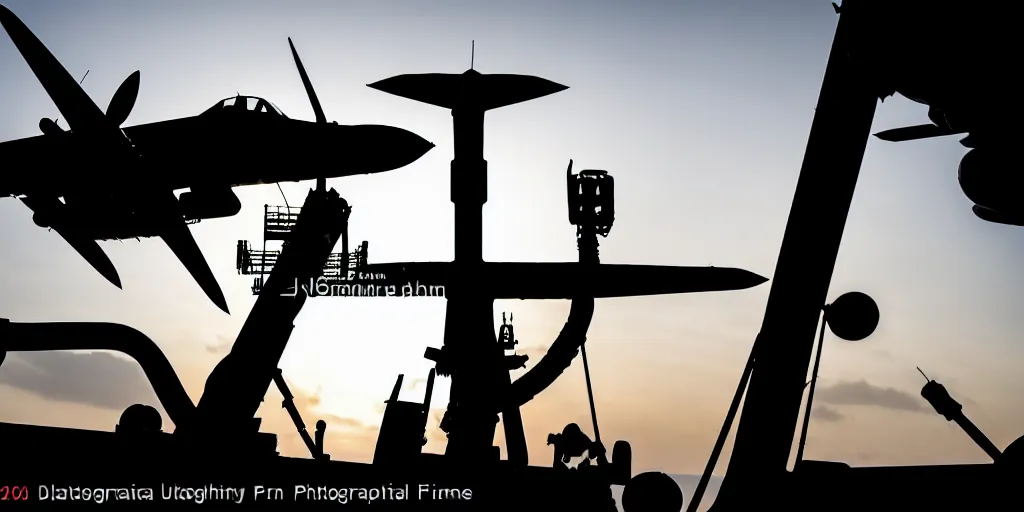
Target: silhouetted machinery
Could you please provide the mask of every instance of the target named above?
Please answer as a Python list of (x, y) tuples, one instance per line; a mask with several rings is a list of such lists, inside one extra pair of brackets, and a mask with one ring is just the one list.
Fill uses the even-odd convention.
[[(262, 249), (254, 249), (249, 241), (239, 240), (236, 247), (236, 270), (241, 275), (255, 275), (251, 289), (254, 295), (258, 295), (266, 278), (272, 270), (282, 250), (267, 250), (267, 242), (287, 243), (288, 239), (301, 211), (300, 207), (264, 205), (264, 212)], [(355, 251), (350, 251), (348, 228), (348, 220), (351, 213), (351, 208), (346, 201), (343, 216), (343, 229), (341, 235), (341, 251), (329, 254), (320, 278), (312, 287), (305, 283), (315, 296), (318, 286), (330, 290), (351, 290), (351, 287), (341, 287), (345, 284), (364, 281), (359, 269), (367, 265), (368, 241), (362, 241)]]
[[(198, 405), (192, 401), (162, 351), (144, 334), (123, 325), (96, 323), (13, 324), (0, 320), (0, 363), (8, 351), (121, 350), (139, 362), (175, 429), (165, 433), (155, 407), (137, 404), (125, 410), (114, 433), (0, 423), (5, 463), (22, 468), (19, 478), (51, 485), (108, 487), (113, 478), (135, 483), (165, 481), (173, 467), (177, 482), (245, 481), (253, 468), (273, 471), (277, 485), (336, 485), (340, 481), (374, 488), (387, 481), (474, 486), (471, 510), (499, 502), (514, 509), (542, 500), (549, 506), (614, 509), (609, 485), (627, 483), (631, 470), (631, 449), (626, 441), (616, 441), (610, 461), (601, 442), (584, 342), (597, 298), (746, 289), (767, 281), (743, 269), (638, 265), (599, 265), (598, 236), (608, 236), (615, 218), (614, 181), (606, 171), (567, 169), (569, 220), (576, 228), (579, 263), (492, 263), (481, 261), (481, 209), (486, 200), (486, 163), (483, 159), (483, 113), (567, 89), (562, 85), (532, 76), (485, 75), (472, 70), (460, 75), (403, 75), (372, 84), (373, 88), (451, 109), (455, 125), (456, 158), (452, 161), (452, 199), (455, 204), (456, 254), (454, 262), (398, 263), (379, 273), (367, 263), (367, 243), (350, 253), (347, 229), (351, 207), (320, 177), (301, 208), (265, 208), (263, 250), (255, 251), (246, 240), (237, 242), (236, 267), (240, 274), (257, 276), (252, 291), (259, 296), (230, 350), (210, 373)], [(322, 282), (332, 290), (336, 282), (394, 281), (412, 276), (411, 282), (450, 286), (444, 348), (427, 350), (426, 356), (437, 363), (430, 372), (423, 404), (398, 399), (404, 376), (400, 374), (385, 409), (371, 465), (331, 460), (324, 449), (327, 422), (317, 421), (315, 436), (310, 436), (278, 366), (305, 299), (320, 293), (320, 284), (299, 290), (299, 284)], [(545, 389), (568, 368), (577, 354), (582, 356), (595, 439), (591, 440), (575, 423), (548, 438), (554, 449), (554, 467), (529, 466), (520, 408)], [(571, 299), (569, 319), (544, 356), (512, 383), (509, 371), (526, 367), (527, 355), (505, 354), (518, 344), (510, 316), (494, 334), (493, 301), (497, 298)], [(259, 431), (258, 409), (272, 383), (280, 389), (286, 409), (313, 460), (279, 457), (276, 435)], [(446, 454), (422, 454), (435, 375), (452, 375), (452, 394), (440, 428), (449, 434)], [(499, 414), (505, 430), (508, 457), (502, 461), (493, 440)], [(320, 124), (326, 121), (296, 55), (296, 61)], [(100, 473), (94, 470), (98, 458), (128, 463)], [(574, 471), (563, 462), (585, 453), (586, 458)], [(32, 465), (31, 461), (59, 459), (59, 465)], [(281, 250), (267, 250), (267, 241), (281, 242)], [(436, 506), (449, 511), (459, 504), (439, 502)], [(421, 500), (415, 510), (436, 509)], [(340, 238), (342, 253), (331, 253)], [(524, 487), (508, 490), (506, 481)]]
[(566, 173), (569, 216), (570, 224), (577, 226), (579, 230), (598, 234), (605, 237), (609, 234), (615, 219), (614, 192), (614, 178), (603, 170), (584, 170), (576, 174), (572, 173), (573, 160), (570, 160)]
[(300, 437), (309, 451), (313, 459), (318, 460), (330, 460), (329, 454), (325, 453), (324, 446), (324, 438), (326, 431), (326, 423), (322, 420), (318, 420), (316, 427), (315, 439), (310, 437), (300, 413), (294, 403), (294, 396), (284, 380), (282, 371), (278, 369), (273, 379), (283, 397), (282, 406), (288, 413), (294, 424)]
[(987, 147), (970, 149), (960, 162), (958, 169), (958, 181), (965, 196), (976, 204), (972, 209), (976, 216), (986, 221), (1019, 226), (1024, 226), (1024, 206), (1021, 201), (1019, 184), (1016, 180), (1016, 174), (1007, 169), (1018, 155), (1014, 143), (1005, 143), (1003, 147)]
[(973, 441), (995, 461), (999, 461), (1002, 453), (980, 429), (964, 414), (962, 405), (953, 398), (942, 384), (930, 379), (918, 367), (918, 370), (927, 381), (921, 392), (921, 396), (926, 399), (933, 408), (948, 421), (956, 422)]
[[(498, 341), (503, 352), (513, 351), (513, 354), (503, 354), (504, 368), (508, 371), (524, 368), (529, 359), (528, 355), (514, 353), (518, 341), (515, 337), (514, 328), (511, 317), (503, 313), (502, 323), (499, 328)], [(433, 347), (426, 347), (424, 354), (425, 358), (434, 362), (437, 373), (442, 376), (451, 376), (451, 370), (448, 359), (444, 350)]]
[(403, 383), (404, 375), (399, 375), (389, 399), (387, 401), (374, 453), (373, 463), (388, 465), (410, 465), (416, 463), (422, 453), (422, 448), (427, 443), (426, 430), (435, 377), (435, 370), (431, 369), (428, 375), (423, 403), (409, 402), (399, 400), (399, 394)]
[[(1020, 40), (1011, 34), (1018, 21), (983, 3), (928, 3), (905, 0), (846, 0), (835, 10), (840, 14), (811, 127), (763, 319), (736, 395), (745, 393), (728, 469), (712, 509), (716, 512), (763, 510), (768, 496), (788, 510), (875, 510), (1003, 510), (1019, 508), (1019, 475), (1005, 472), (1011, 448), (1024, 449), (1024, 439), (1019, 439), (1003, 452), (997, 463), (918, 466), (853, 467), (841, 462), (803, 460), (788, 470), (815, 342), (813, 334), (820, 321), (821, 306), (826, 300), (878, 102), (896, 92), (929, 105), (934, 125), (878, 134), (886, 140), (903, 140), (968, 131), (967, 147), (994, 149), (1006, 138), (1004, 98), (1015, 97), (1019, 86), (1008, 74), (1017, 70), (1004, 64), (1020, 54)], [(960, 166), (964, 193), (987, 208), (1010, 207), (1005, 201), (1012, 188), (978, 175), (995, 172), (996, 156), (971, 150)], [(942, 415), (968, 426), (956, 403), (931, 380), (921, 393)], [(735, 400), (725, 423), (729, 423), (740, 407)], [(826, 319), (830, 324), (837, 319), (829, 311)], [(992, 446), (984, 449), (995, 457)]]
[(515, 336), (514, 325), (512, 324), (513, 316), (509, 314), (507, 318), (504, 312), (502, 318), (502, 325), (500, 326), (498, 340), (504, 351), (513, 351), (513, 354), (505, 354), (506, 367), (510, 371), (525, 368), (526, 363), (529, 359), (528, 355), (515, 353), (515, 347), (519, 344), (518, 340)]
[[(572, 173), (573, 161), (570, 160), (566, 172), (568, 215), (569, 223), (577, 227), (577, 241), (581, 264), (599, 264), (599, 236), (607, 238), (615, 221), (614, 178), (604, 170), (583, 170), (576, 174)], [(631, 469), (631, 447), (627, 441), (617, 441), (614, 447), (611, 462), (606, 458), (605, 449), (601, 441), (589, 365), (584, 338), (578, 348), (582, 360), (594, 435), (594, 441), (590, 440), (575, 423), (567, 425), (561, 434), (549, 434), (547, 443), (554, 446), (554, 459), (553, 464), (557, 467), (586, 452), (587, 456), (577, 468), (590, 469), (590, 460), (599, 460), (597, 470), (605, 473), (602, 477), (612, 484), (624, 484), (629, 480)]]

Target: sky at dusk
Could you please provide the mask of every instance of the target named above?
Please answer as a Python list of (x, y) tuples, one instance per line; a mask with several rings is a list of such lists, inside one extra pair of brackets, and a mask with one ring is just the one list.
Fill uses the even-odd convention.
[[(354, 244), (368, 239), (370, 262), (449, 261), (453, 254), (449, 173), (453, 133), (449, 111), (372, 90), (364, 85), (403, 73), (461, 72), (469, 67), (472, 39), (478, 72), (533, 74), (571, 87), (554, 95), (486, 114), (489, 201), (484, 208), (484, 258), (491, 261), (575, 261), (575, 229), (566, 222), (564, 171), (570, 157), (578, 169), (607, 169), (616, 179), (616, 224), (601, 246), (602, 262), (737, 267), (772, 277), (837, 17), (828, 2), (801, 0), (780, 3), (708, 0), (687, 2), (541, 1), (264, 1), (172, 2), (4, 0), (77, 78), (101, 109), (130, 72), (141, 70), (141, 93), (126, 126), (194, 115), (237, 93), (268, 98), (291, 118), (314, 120), (285, 38), (292, 37), (330, 121), (401, 126), (436, 144), (421, 160), (389, 173), (328, 180), (353, 206), (349, 233)], [(1002, 449), (1024, 430), (1022, 355), (1024, 278), (1013, 255), (1024, 247), (1024, 230), (976, 220), (956, 181), (956, 167), (965, 150), (953, 137), (899, 144), (870, 140), (828, 299), (856, 289), (874, 296), (882, 313), (877, 332), (855, 344), (827, 335), (805, 457), (866, 465), (986, 462), (986, 455), (919, 397), (924, 380), (915, 367), (947, 386), (973, 421)], [(276, 185), (236, 188), (244, 208), (236, 217), (204, 221), (191, 227), (227, 297), (230, 317), (215, 308), (160, 239), (101, 243), (119, 271), (125, 290), (112, 287), (57, 235), (33, 225), (30, 211), (16, 199), (0, 200), (0, 315), (15, 321), (98, 321), (124, 323), (146, 333), (165, 351), (195, 402), (199, 400), (206, 376), (234, 340), (254, 301), (250, 279), (234, 269), (236, 240), (261, 241), (263, 205), (284, 203)], [(708, 458), (764, 312), (770, 283), (745, 291), (598, 300), (587, 346), (602, 439), (631, 441), (634, 469), (699, 474)], [(442, 298), (315, 298), (301, 312), (281, 365), (309, 424), (326, 419), (332, 458), (370, 461), (384, 404), (398, 374), (406, 374), (402, 399), (420, 401), (431, 362), (422, 357), (425, 346), (441, 346), (445, 306)], [(125, 406), (157, 402), (136, 363), (105, 353), (10, 354), (0, 371), (0, 420), (110, 430)], [(40, 118), (60, 115), (8, 37), (0, 37), (0, 141), (35, 136)], [(591, 430), (582, 366), (578, 358), (559, 381), (523, 409), (532, 464), (548, 464), (546, 436), (573, 421)], [(513, 312), (521, 350), (537, 361), (560, 330), (569, 309), (566, 301), (498, 301), (494, 318)], [(304, 456), (304, 450), (273, 387), (260, 413), (266, 430), (279, 433), (282, 454)], [(895, 96), (879, 106), (874, 130), (926, 122), (926, 107)], [(448, 381), (440, 377), (434, 390), (427, 451), (443, 452), (445, 435), (436, 426), (447, 402)], [(3, 161), (4, 172), (89, 173), (91, 164), (54, 169), (42, 154), (38, 161)], [(300, 205), (311, 182), (281, 184), (289, 204)], [(728, 448), (716, 472), (726, 470)]]

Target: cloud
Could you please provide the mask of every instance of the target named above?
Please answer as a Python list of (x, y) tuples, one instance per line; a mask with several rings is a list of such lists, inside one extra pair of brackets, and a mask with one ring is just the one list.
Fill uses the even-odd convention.
[(521, 354), (528, 355), (530, 361), (535, 361), (539, 360), (546, 355), (549, 347), (543, 346), (527, 346), (525, 347), (518, 347), (516, 353)]
[(891, 360), (892, 356), (890, 352), (880, 349), (876, 349), (869, 352), (872, 356), (878, 359), (885, 360)]
[(854, 455), (856, 460), (862, 462), (871, 462), (876, 460), (877, 458), (875, 455), (867, 452), (858, 452)]
[(10, 353), (0, 369), (0, 383), (26, 391), (41, 397), (58, 401), (85, 404), (107, 409), (122, 409), (134, 403), (144, 403), (159, 406), (151, 385), (136, 362), (123, 359), (106, 352), (75, 353), (54, 351), (50, 352), (26, 352)]
[(840, 382), (834, 385), (819, 389), (816, 393), (815, 400), (835, 405), (854, 405), (873, 406), (895, 410), (918, 412), (926, 412), (920, 401), (912, 394), (889, 387), (885, 388), (872, 385), (865, 380), (854, 382)]
[[(18, 352), (9, 354), (0, 369), (0, 383), (41, 398), (33, 404), (19, 404), (18, 411), (39, 407), (50, 413), (54, 408), (50, 400), (78, 404), (84, 412), (90, 406), (112, 411), (119, 411), (134, 403), (146, 403), (160, 408), (151, 385), (136, 362), (117, 357), (107, 352)], [(305, 423), (310, 435), (314, 433), (316, 420), (323, 419), (328, 425), (325, 440), (326, 449), (336, 459), (370, 462), (379, 427), (319, 410), (321, 401), (319, 388), (311, 393), (291, 386), (294, 403)], [(272, 385), (258, 415), (263, 419), (261, 431), (278, 434), (278, 451), (287, 456), (308, 457), (309, 453), (288, 413), (282, 408), (278, 388)], [(108, 429), (109, 418), (90, 422), (86, 428)], [(63, 419), (49, 423), (68, 426)], [(72, 410), (63, 405), (55, 409), (66, 411)], [(34, 423), (39, 420), (19, 420)]]
[(825, 406), (816, 406), (812, 408), (811, 418), (826, 422), (837, 422), (843, 420), (844, 416), (839, 412)]
[(233, 345), (234, 340), (219, 334), (215, 336), (216, 342), (215, 344), (207, 344), (205, 347), (207, 351), (212, 354), (227, 353)]

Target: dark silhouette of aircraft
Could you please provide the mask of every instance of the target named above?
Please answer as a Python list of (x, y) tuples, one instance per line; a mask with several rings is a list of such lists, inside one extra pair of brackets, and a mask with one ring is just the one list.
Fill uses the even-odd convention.
[[(6, 7), (0, 6), (0, 22), (71, 128), (66, 132), (53, 120), (43, 117), (38, 125), (44, 135), (0, 143), (0, 157), (7, 161), (30, 161), (46, 154), (53, 168), (77, 166), (84, 159), (100, 163), (96, 172), (63, 174), (57, 178), (47, 173), (9, 173), (0, 182), (0, 196), (18, 196), (34, 213), (33, 220), (39, 226), (53, 229), (110, 282), (121, 289), (120, 276), (96, 241), (160, 236), (216, 305), (228, 313), (223, 293), (187, 225), (205, 219), (235, 216), (242, 206), (231, 188), (237, 186), (384, 172), (411, 164), (434, 146), (414, 133), (399, 128), (373, 125), (345, 126), (328, 122), (290, 38), (289, 45), (316, 117), (316, 123), (290, 119), (266, 99), (239, 95), (222, 101), (200, 115), (119, 129), (134, 107), (140, 84), (140, 71), (133, 72), (118, 88), (104, 113), (30, 29)], [(131, 181), (120, 178), (125, 171), (133, 172)], [(174, 190), (190, 188), (176, 198)], [(333, 162), (328, 169), (322, 162)]]
[[(872, 43), (866, 44), (862, 55), (887, 83), (883, 96), (898, 93), (911, 100), (928, 106), (929, 123), (886, 130), (875, 135), (884, 141), (899, 142), (953, 135), (966, 134), (960, 143), (970, 149), (959, 164), (958, 179), (964, 193), (975, 205), (972, 212), (985, 221), (1020, 226), (1024, 225), (1024, 208), (1021, 204), (1019, 189), (1010, 171), (1022, 130), (1011, 121), (1017, 116), (1016, 106), (1006, 100), (1017, 96), (1019, 89), (1015, 66), (995, 65), (991, 63), (1015, 61), (1020, 44), (1007, 38), (1016, 33), (1015, 27), (1002, 27), (1006, 22), (985, 9), (966, 9), (955, 3), (930, 5), (925, 9), (899, 1), (887, 5), (871, 22), (874, 26)], [(968, 38), (937, 36), (934, 27), (957, 27), (955, 31), (972, 35)]]

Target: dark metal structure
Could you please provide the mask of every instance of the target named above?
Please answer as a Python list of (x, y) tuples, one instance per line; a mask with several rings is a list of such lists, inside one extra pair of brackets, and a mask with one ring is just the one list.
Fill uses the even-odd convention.
[[(477, 285), (485, 279), (481, 272), (482, 256), (482, 208), (487, 199), (487, 163), (484, 158), (484, 115), (487, 111), (539, 98), (567, 89), (567, 87), (538, 77), (517, 75), (484, 75), (472, 69), (460, 75), (447, 74), (401, 75), (370, 84), (370, 88), (451, 110), (454, 127), (454, 158), (451, 164), (451, 200), (454, 205), (454, 270), (450, 283), (445, 287), (448, 303), (444, 345), (453, 376), (445, 429), (449, 437), (446, 453), (472, 463), (497, 460), (493, 441), (498, 411), (494, 409), (494, 395), (503, 396), (507, 394), (508, 381), (501, 382), (500, 375), (507, 376), (492, 325), (493, 299)], [(525, 463), (525, 439), (521, 434), (521, 419), (505, 417), (506, 429), (510, 419), (515, 426), (507, 437), (511, 456)]]
[[(146, 408), (128, 408), (115, 433), (0, 423), (0, 440), (6, 440), (5, 463), (22, 468), (27, 480), (97, 485), (114, 477), (165, 478), (168, 467), (188, 463), (199, 481), (215, 475), (250, 475), (253, 467), (273, 470), (280, 479), (308, 485), (345, 481), (348, 486), (404, 479), (454, 487), (471, 481), (480, 494), (467, 508), (489, 506), (607, 507), (608, 485), (628, 477), (630, 448), (617, 444), (610, 462), (605, 459), (591, 396), (595, 443), (574, 423), (549, 439), (557, 451), (553, 467), (527, 466), (518, 407), (546, 387), (583, 348), (595, 297), (735, 289), (759, 285), (764, 278), (736, 269), (699, 269), (600, 265), (596, 236), (608, 234), (615, 216), (610, 177), (601, 171), (567, 172), (570, 221), (576, 226), (580, 263), (485, 263), (481, 256), (481, 209), (486, 200), (486, 163), (482, 156), (484, 112), (566, 89), (536, 76), (484, 75), (473, 70), (460, 75), (403, 75), (372, 84), (377, 89), (453, 110), (456, 146), (452, 169), (452, 200), (456, 205), (456, 261), (370, 265), (343, 245), (339, 275), (351, 277), (352, 262), (384, 282), (444, 283), (449, 301), (444, 348), (431, 351), (438, 373), (453, 376), (446, 426), (450, 442), (446, 456), (421, 454), (431, 391), (423, 404), (398, 401), (401, 376), (388, 402), (373, 465), (332, 461), (323, 454), (324, 423), (318, 422), (315, 441), (303, 434), (314, 460), (279, 458), (274, 435), (257, 432), (256, 411), (269, 385), (276, 380), (300, 433), (306, 432), (277, 366), (305, 296), (293, 284), (321, 277), (350, 212), (349, 205), (321, 180), (300, 211), (265, 216), (267, 234), (285, 242), (273, 257), (264, 249), (258, 259), (245, 243), (239, 245), (239, 267), (270, 274), (232, 349), (211, 374), (199, 405), (193, 405), (162, 354), (137, 330), (109, 324), (0, 324), (0, 362), (8, 350), (119, 349), (139, 359), (176, 427), (174, 434), (159, 432)], [(995, 460), (994, 464), (906, 467), (852, 467), (838, 462), (802, 460), (788, 472), (817, 327), (821, 325), (818, 354), (826, 322), (837, 336), (852, 340), (870, 333), (877, 321), (877, 306), (843, 308), (853, 294), (844, 295), (823, 309), (878, 99), (899, 92), (942, 111), (939, 133), (969, 131), (968, 145), (1005, 151), (1009, 137), (987, 124), (992, 117), (976, 110), (993, 104), (972, 100), (963, 76), (947, 84), (934, 81), (939, 71), (958, 70), (983, 83), (997, 74), (982, 75), (978, 64), (959, 68), (922, 42), (942, 34), (967, 26), (996, 34), (958, 42), (970, 48), (962, 55), (1018, 55), (987, 6), (933, 5), (923, 13), (910, 0), (847, 0), (843, 6), (827, 67), (764, 318), (727, 417), (724, 435), (737, 413), (740, 419), (729, 469), (714, 510), (758, 510), (780, 505), (794, 510), (963, 510), (1004, 508), (1015, 498), (1009, 485), (1024, 469), (1024, 437), (1000, 452), (966, 416), (942, 386), (930, 379), (921, 393), (939, 413), (958, 423)], [(503, 354), (514, 334), (495, 339), (491, 317), (494, 298), (573, 298), (569, 322), (544, 359), (513, 383)], [(557, 462), (585, 452), (609, 472), (568, 471)], [(492, 442), (499, 412), (508, 436), (509, 460), (500, 461)], [(100, 456), (113, 460), (117, 470), (101, 475), (88, 472)], [(414, 508), (453, 510), (467, 502), (419, 503)], [(869, 314), (844, 323), (842, 309)], [(29, 463), (59, 457), (61, 467)], [(613, 285), (603, 296), (594, 289), (594, 283)], [(706, 475), (725, 441), (721, 436)], [(581, 505), (575, 492), (595, 499)], [(324, 117), (310, 93), (318, 121)]]
[[(910, 1), (848, 0), (835, 7), (840, 16), (826, 70), (763, 321), (737, 394), (746, 393), (729, 468), (713, 509), (719, 511), (760, 509), (766, 497), (785, 489), (785, 507), (796, 510), (819, 510), (824, 499), (831, 510), (979, 509), (1011, 498), (1004, 478), (1016, 465), (965, 465), (869, 468), (853, 468), (841, 463), (802, 460), (792, 473), (787, 471), (819, 315), (827, 293), (878, 100), (898, 92), (940, 111), (971, 116), (966, 125), (991, 136), (1000, 134), (987, 109), (989, 98), (1007, 90), (1005, 81), (995, 80), (1006, 72), (998, 63), (1019, 53), (1019, 39), (1011, 43), (1001, 21), (992, 5), (941, 4), (924, 6)], [(976, 38), (952, 38), (951, 33), (985, 34)], [(955, 494), (938, 494), (936, 489), (958, 488)], [(1006, 138), (1006, 134), (987, 138), (990, 144)], [(927, 388), (921, 393), (934, 396), (936, 391)], [(983, 65), (980, 59), (983, 54), (990, 57)]]
[[(472, 465), (500, 458), (493, 441), (499, 411), (503, 422), (510, 461), (527, 464), (526, 446), (518, 404), (510, 400), (514, 384), (510, 383), (492, 321), (493, 300), (497, 298), (555, 298), (592, 300), (594, 296), (616, 296), (738, 289), (759, 285), (762, 278), (734, 269), (699, 269), (688, 268), (587, 265), (588, 252), (582, 245), (580, 264), (520, 263), (487, 263), (482, 260), (482, 207), (487, 199), (487, 163), (483, 157), (483, 119), (487, 111), (553, 94), (568, 87), (535, 76), (484, 74), (472, 69), (460, 74), (428, 74), (396, 76), (368, 85), (381, 91), (448, 109), (452, 112), (455, 144), (451, 181), (451, 199), (455, 206), (455, 260), (450, 263), (402, 263), (367, 266), (367, 270), (400, 282), (431, 283), (443, 281), (448, 304), (442, 364), (452, 376), (452, 391), (443, 426), (449, 437), (447, 453)], [(597, 281), (608, 285), (603, 291), (608, 295), (598, 295), (587, 281)], [(587, 325), (592, 312), (585, 314)]]
[[(264, 205), (264, 212), (262, 249), (254, 249), (248, 241), (238, 240), (236, 248), (236, 269), (239, 275), (255, 275), (251, 289), (254, 295), (259, 294), (267, 275), (271, 273), (281, 253), (281, 248), (288, 240), (301, 212), (301, 207), (279, 206)], [(367, 280), (358, 271), (367, 264), (368, 242), (364, 241), (354, 250), (349, 249), (348, 220), (352, 209), (345, 203), (342, 213), (342, 228), (340, 236), (341, 251), (331, 253), (328, 257), (320, 277), (317, 281), (330, 289), (338, 290), (343, 285)], [(279, 244), (279, 249), (268, 249), (268, 242)], [(310, 288), (308, 283), (301, 283), (306, 285), (312, 292), (316, 292), (317, 286)]]

